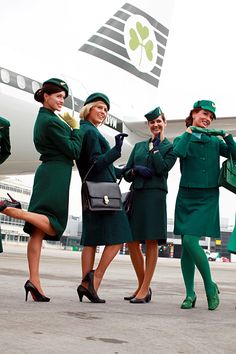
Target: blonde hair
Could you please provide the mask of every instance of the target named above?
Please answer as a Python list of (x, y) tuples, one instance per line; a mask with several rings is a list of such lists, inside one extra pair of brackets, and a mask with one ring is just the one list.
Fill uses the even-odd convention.
[[(86, 120), (87, 116), (89, 115), (90, 111), (93, 108), (91, 107), (96, 107), (99, 101), (95, 101), (90, 103), (89, 103), (82, 107), (80, 111), (80, 115), (79, 113), (80, 118)], [(107, 115), (106, 115), (104, 119), (101, 124), (103, 124), (106, 119)], [(101, 102), (105, 103), (102, 101), (101, 101)]]
[(80, 118), (85, 120), (88, 115), (89, 114), (92, 107), (94, 107), (96, 102), (91, 102), (93, 103), (89, 103), (82, 107), (80, 111), (80, 115), (79, 113)]

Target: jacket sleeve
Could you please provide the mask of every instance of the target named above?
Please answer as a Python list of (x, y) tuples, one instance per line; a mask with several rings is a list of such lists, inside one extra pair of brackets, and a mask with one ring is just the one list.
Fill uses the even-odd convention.
[(174, 154), (178, 157), (185, 158), (187, 154), (190, 140), (191, 140), (191, 134), (187, 132), (186, 132), (180, 136), (175, 138), (173, 142), (173, 148)]
[[(94, 167), (94, 170), (101, 171), (110, 165), (121, 156), (121, 153), (114, 147), (110, 149), (108, 145), (107, 144), (106, 149), (102, 149), (102, 146), (101, 141), (99, 138), (99, 134), (96, 132), (92, 130), (88, 130), (84, 138), (85, 149), (88, 153), (89, 163), (91, 166), (95, 160), (97, 162), (96, 163)], [(107, 151), (102, 151), (105, 150)]]
[(224, 141), (221, 140), (220, 147), (220, 152), (221, 156), (227, 157), (227, 159), (230, 155), (231, 153), (233, 161), (234, 160), (236, 160), (236, 143), (234, 140), (232, 135), (230, 134), (224, 138)]
[(152, 154), (154, 169), (155, 167), (155, 172), (160, 175), (169, 172), (174, 165), (176, 161), (177, 158), (173, 151), (173, 147), (169, 145), (168, 149), (162, 153), (161, 149), (160, 151)]
[(136, 144), (133, 149), (134, 150), (132, 150), (127, 163), (125, 168), (126, 170), (126, 172), (124, 174), (124, 179), (128, 182), (133, 182), (135, 178), (134, 173), (133, 175), (132, 170), (134, 167), (134, 162), (135, 148)]
[(115, 173), (117, 179), (121, 179), (123, 176), (123, 169), (122, 168), (114, 167)]
[[(68, 134), (66, 130), (62, 125), (60, 121), (59, 122), (55, 121), (53, 121), (48, 124), (47, 129), (47, 134), (50, 139), (60, 152), (70, 159), (77, 159), (79, 158), (82, 145), (83, 137), (83, 133), (78, 129), (70, 130), (72, 131)], [(69, 126), (68, 129), (70, 129)]]
[(2, 164), (11, 154), (11, 148), (9, 131), (10, 129), (10, 122), (7, 120), (1, 117), (0, 118), (0, 164)]

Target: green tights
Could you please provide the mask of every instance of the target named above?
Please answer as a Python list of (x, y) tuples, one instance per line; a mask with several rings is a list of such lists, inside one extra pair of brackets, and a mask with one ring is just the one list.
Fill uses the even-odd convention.
[(185, 235), (182, 238), (182, 245), (181, 266), (182, 272), (185, 285), (186, 289), (186, 295), (192, 297), (195, 295), (194, 288), (194, 282), (195, 264), (198, 269), (203, 279), (204, 283), (205, 290), (207, 295), (211, 295), (215, 290), (214, 284), (211, 277), (211, 273), (208, 260), (204, 251), (199, 243), (200, 237), (201, 236)]

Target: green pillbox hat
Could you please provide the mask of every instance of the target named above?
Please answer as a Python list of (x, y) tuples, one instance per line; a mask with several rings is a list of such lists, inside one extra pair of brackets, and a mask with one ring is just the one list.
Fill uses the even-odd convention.
[(48, 80), (46, 80), (43, 84), (43, 85), (47, 84), (51, 84), (55, 85), (59, 87), (63, 90), (65, 91), (66, 95), (67, 98), (69, 91), (68, 85), (63, 80), (56, 78), (52, 78)]
[(158, 107), (156, 108), (144, 115), (148, 121), (150, 121), (154, 119), (159, 117), (162, 113), (162, 111), (160, 107)]
[(215, 118), (216, 118), (215, 114), (216, 108), (215, 103), (213, 101), (205, 100), (200, 100), (196, 102), (195, 102), (193, 106), (193, 108), (203, 108), (201, 109), (207, 110), (213, 113), (214, 117)]
[(103, 101), (107, 106), (109, 111), (110, 107), (110, 102), (108, 97), (104, 94), (99, 92), (95, 92), (88, 96), (84, 103), (84, 106), (89, 103), (95, 102), (98, 101)]

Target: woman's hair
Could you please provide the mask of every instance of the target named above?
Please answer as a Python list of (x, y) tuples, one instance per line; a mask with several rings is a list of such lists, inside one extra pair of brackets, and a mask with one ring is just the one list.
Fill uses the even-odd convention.
[[(162, 113), (157, 118), (161, 118), (163, 120), (163, 122), (165, 122), (166, 123), (166, 119), (164, 113)], [(152, 120), (148, 120), (147, 123), (149, 124)], [(156, 118), (155, 118), (156, 119)], [(153, 119), (154, 120), (154, 119)]]
[(185, 120), (185, 124), (187, 128), (190, 126), (192, 126), (193, 122), (193, 118), (192, 115), (193, 113), (197, 113), (203, 109), (200, 107), (198, 108), (192, 109), (189, 114), (189, 115)]
[(34, 95), (34, 99), (39, 102), (44, 103), (44, 95), (45, 93), (49, 95), (63, 91), (65, 91), (62, 88), (56, 85), (49, 83), (47, 83), (43, 85), (42, 88), (38, 89), (35, 93)]
[(92, 102), (87, 104), (81, 108), (79, 116), (81, 117), (79, 118), (86, 120), (86, 119), (89, 114), (92, 107), (96, 106), (96, 102)]
[[(82, 107), (80, 111), (80, 115), (79, 113), (80, 118), (86, 120), (88, 115), (89, 115), (90, 111), (92, 108), (93, 107), (97, 106), (98, 101), (94, 101), (94, 102), (89, 103)], [(106, 117), (105, 117), (102, 123), (101, 124), (105, 121)]]

